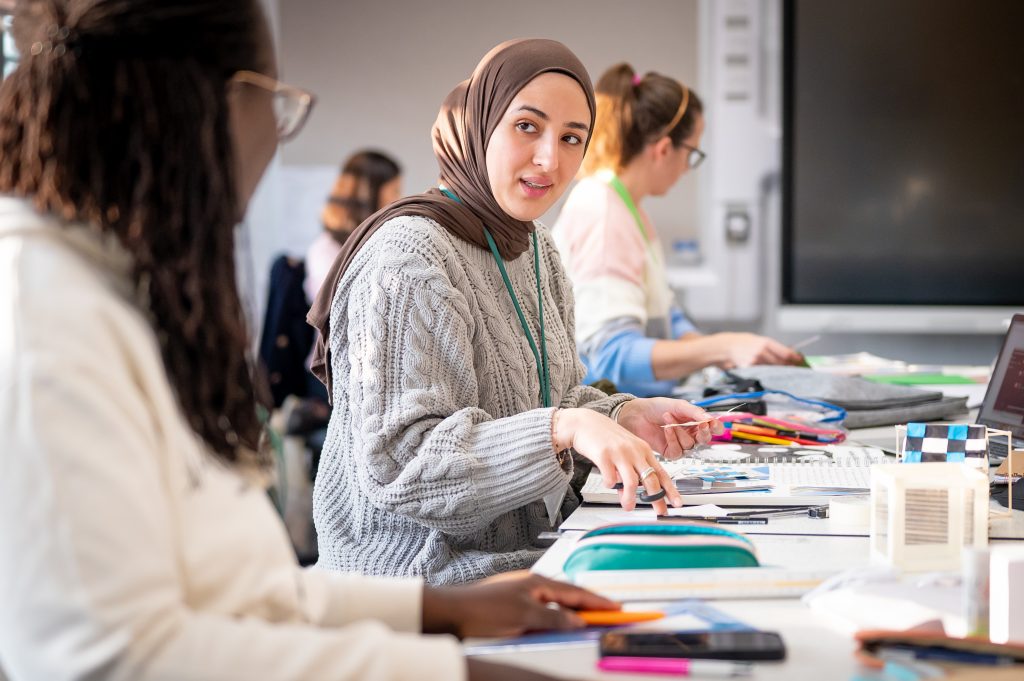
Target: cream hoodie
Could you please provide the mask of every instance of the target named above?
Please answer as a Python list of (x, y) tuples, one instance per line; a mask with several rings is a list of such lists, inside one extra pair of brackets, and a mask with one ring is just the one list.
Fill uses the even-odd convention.
[(375, 579), (303, 569), (297, 565), (283, 527), (263, 489), (213, 459), (185, 423), (169, 384), (151, 325), (133, 300), (127, 255), (83, 226), (65, 226), (35, 213), (25, 201), (0, 196), (0, 663), (12, 681), (79, 679), (171, 680), (376, 679), (462, 679), (466, 669), (455, 639), (415, 635), (419, 627), (422, 583), (415, 579)]

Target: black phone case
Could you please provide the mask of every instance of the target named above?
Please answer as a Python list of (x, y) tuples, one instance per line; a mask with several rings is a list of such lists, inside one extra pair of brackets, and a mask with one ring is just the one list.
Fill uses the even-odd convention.
[[(619, 631), (603, 633), (600, 640), (600, 652), (602, 656), (659, 657), (748, 661), (768, 661), (784, 659), (786, 654), (784, 642), (777, 633), (758, 631), (730, 632), (632, 632)], [(727, 645), (731, 639), (741, 639), (749, 635), (755, 638), (744, 645), (740, 642), (734, 646)], [(717, 639), (709, 644), (701, 641), (701, 637)]]

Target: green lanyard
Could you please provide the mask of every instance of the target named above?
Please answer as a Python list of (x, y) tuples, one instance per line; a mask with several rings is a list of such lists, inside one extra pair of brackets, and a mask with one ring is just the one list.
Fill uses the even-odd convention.
[(623, 201), (635, 220), (636, 224), (644, 239), (645, 243), (649, 244), (650, 240), (638, 209), (628, 191), (619, 178), (614, 173), (607, 176), (607, 183), (613, 188)]
[[(539, 247), (535, 231), (531, 234), (534, 256), (534, 267), (538, 298), (538, 307), (540, 334), (540, 350), (535, 342), (517, 297), (514, 292), (503, 261), (491, 233), (484, 227), (484, 233), (493, 257), (498, 267), (519, 319), (522, 328), (537, 363), (537, 368), (542, 405), (547, 408), (551, 406), (549, 369), (544, 328), (543, 301), (541, 292), (539, 258)], [(447, 196), (457, 202), (461, 203), (461, 199), (442, 185), (439, 189)]]

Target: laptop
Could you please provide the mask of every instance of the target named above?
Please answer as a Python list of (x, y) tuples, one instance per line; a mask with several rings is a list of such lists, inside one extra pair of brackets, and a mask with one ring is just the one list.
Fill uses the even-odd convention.
[[(995, 429), (1011, 431), (1013, 449), (1024, 449), (1024, 314), (1014, 314), (995, 364), (984, 399), (978, 413), (976, 423)], [(988, 444), (990, 460), (1004, 458), (1007, 454), (1005, 437), (996, 436), (990, 439)]]

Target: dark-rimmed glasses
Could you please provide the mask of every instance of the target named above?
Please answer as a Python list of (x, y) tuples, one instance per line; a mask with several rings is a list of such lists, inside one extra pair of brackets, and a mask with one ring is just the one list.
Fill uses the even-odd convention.
[(701, 165), (706, 158), (706, 153), (700, 149), (689, 145), (685, 143), (681, 143), (681, 146), (688, 150), (687, 161), (689, 169), (694, 169)]
[(272, 93), (273, 109), (276, 122), (278, 139), (283, 142), (293, 138), (301, 129), (308, 118), (311, 109), (315, 101), (315, 97), (312, 93), (284, 83), (264, 74), (246, 70), (242, 70), (234, 73), (233, 80), (258, 87)]

